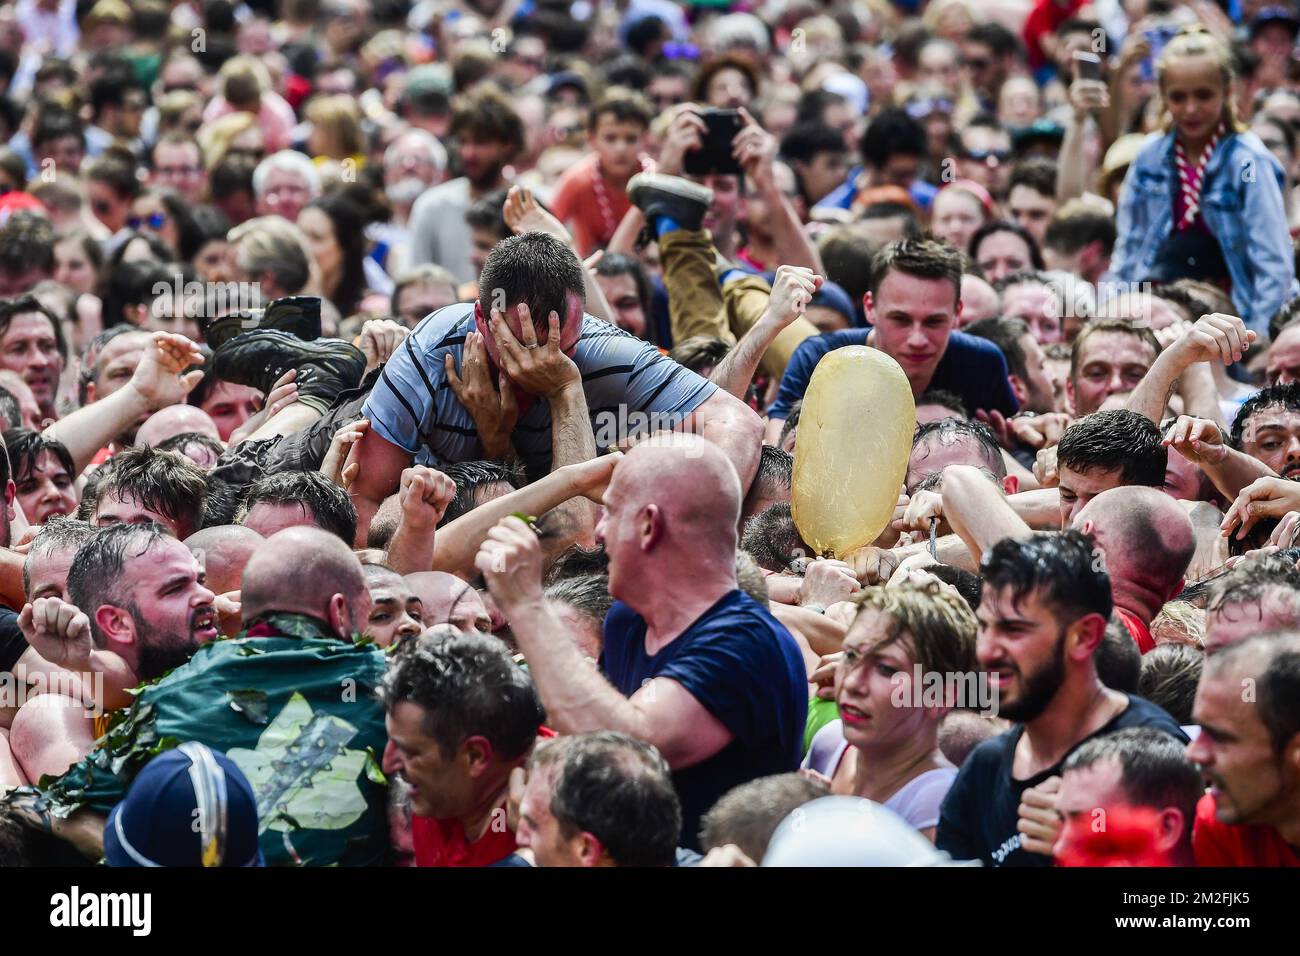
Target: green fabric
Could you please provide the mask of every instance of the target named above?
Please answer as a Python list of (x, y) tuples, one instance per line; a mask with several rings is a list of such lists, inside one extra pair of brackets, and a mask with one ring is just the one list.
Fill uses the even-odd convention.
[(387, 854), (386, 782), (378, 764), (387, 741), (383, 709), (374, 693), (385, 671), (386, 657), (376, 645), (342, 642), (320, 622), (307, 616), (278, 614), (263, 619), (278, 636), (240, 637), (204, 645), (188, 662), (142, 690), (129, 710), (116, 717), (95, 751), (59, 778), (44, 778), (40, 784), (60, 817), (84, 806), (105, 814), (121, 799), (135, 774), (155, 755), (191, 739), (225, 752), (247, 776), (258, 799), (261, 849), (268, 865), (377, 865)]
[(839, 718), (838, 705), (833, 701), (815, 697), (810, 700), (808, 710), (803, 743), (803, 754), (806, 755), (811, 746), (812, 739), (818, 731), (831, 722)]
[(147, 90), (154, 84), (161, 70), (162, 60), (161, 54), (151, 52), (127, 51), (123, 56), (130, 64), (135, 78), (142, 87)]

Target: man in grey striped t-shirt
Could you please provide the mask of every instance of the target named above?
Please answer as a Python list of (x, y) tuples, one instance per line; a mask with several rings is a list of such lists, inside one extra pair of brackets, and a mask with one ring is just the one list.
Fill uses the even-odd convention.
[[(613, 445), (635, 431), (673, 426), (709, 437), (729, 456), (746, 489), (756, 472), (763, 428), (757, 415), (740, 401), (664, 356), (653, 346), (583, 312), (584, 287), (581, 263), (566, 245), (539, 233), (527, 233), (499, 242), (483, 265), (478, 303), (452, 305), (428, 316), (392, 355), (364, 405), (364, 415), (372, 425), (349, 456), (362, 465), (351, 489), (363, 529), (384, 498), (396, 491), (402, 470), (414, 461), (435, 466), (499, 455), (512, 446), (534, 478), (563, 462), (552, 462), (552, 423), (589, 419), (595, 436), (574, 436), (572, 448), (594, 452), (595, 444)], [(480, 382), (472, 402), (467, 391), (471, 371)], [(496, 391), (482, 386), (485, 380), (499, 387)]]

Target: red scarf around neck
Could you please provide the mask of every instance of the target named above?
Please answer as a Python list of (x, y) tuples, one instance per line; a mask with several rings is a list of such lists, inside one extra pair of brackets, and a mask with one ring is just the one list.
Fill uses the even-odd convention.
[(1194, 224), (1199, 214), (1201, 196), (1204, 184), (1204, 172), (1213, 154), (1225, 131), (1222, 122), (1204, 147), (1197, 163), (1193, 166), (1188, 160), (1182, 141), (1176, 137), (1174, 149), (1175, 164), (1184, 206), (1183, 215), (1175, 227), (1179, 230), (1188, 229)]

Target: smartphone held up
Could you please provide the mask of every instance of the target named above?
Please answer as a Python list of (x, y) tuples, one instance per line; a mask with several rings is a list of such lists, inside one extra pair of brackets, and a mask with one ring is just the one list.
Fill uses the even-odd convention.
[(742, 169), (732, 154), (734, 137), (745, 125), (739, 110), (709, 108), (698, 111), (707, 128), (703, 135), (701, 148), (686, 152), (683, 164), (687, 175), (700, 176), (717, 174), (724, 175), (741, 175)]

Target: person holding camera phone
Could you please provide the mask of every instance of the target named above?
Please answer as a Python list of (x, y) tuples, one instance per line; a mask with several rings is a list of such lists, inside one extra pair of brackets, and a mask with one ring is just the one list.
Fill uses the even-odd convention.
[[(739, 247), (738, 221), (743, 211), (742, 177), (747, 177), (769, 210), (768, 224), (779, 263), (823, 272), (819, 257), (790, 200), (779, 188), (773, 170), (778, 141), (758, 124), (746, 110), (717, 110), (684, 103), (671, 116), (654, 174), (635, 175), (628, 185), (629, 198), (643, 213), (658, 242), (674, 342), (702, 334), (733, 344), (763, 316), (772, 289), (762, 277), (731, 266)], [(796, 346), (818, 330), (802, 316), (785, 327), (767, 349), (760, 366), (769, 375), (779, 378)]]
[(1055, 199), (1059, 205), (1090, 193), (1106, 136), (1101, 117), (1111, 107), (1110, 87), (1102, 75), (1102, 60), (1096, 53), (1076, 51), (1073, 55), (1074, 78), (1068, 89), (1070, 109), (1059, 153), (1056, 193)]
[(1197, 25), (1184, 28), (1166, 45), (1156, 61), (1158, 88), (1167, 112), (1166, 131), (1147, 137), (1125, 179), (1118, 215), (1118, 233), (1110, 279), (1122, 282), (1169, 282), (1189, 277), (1214, 282), (1230, 294), (1235, 307), (1248, 327), (1262, 334), (1271, 316), (1299, 290), (1282, 192), (1283, 169), (1257, 136), (1238, 123), (1234, 102), (1234, 74), (1229, 51), (1219, 40)]

